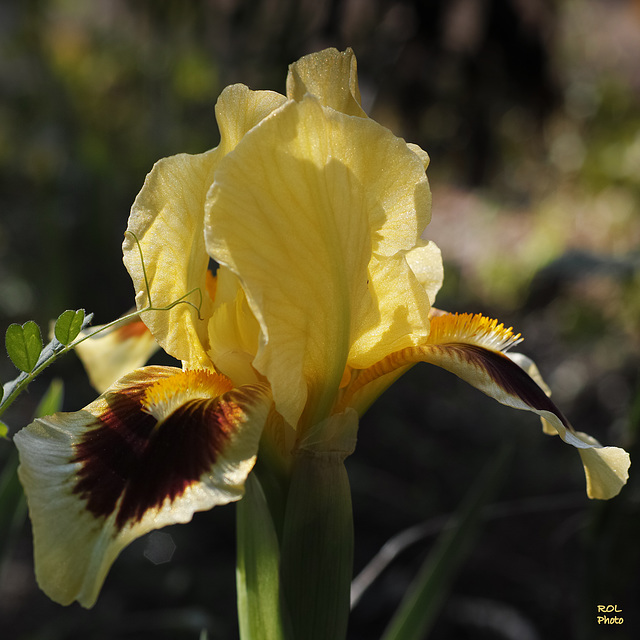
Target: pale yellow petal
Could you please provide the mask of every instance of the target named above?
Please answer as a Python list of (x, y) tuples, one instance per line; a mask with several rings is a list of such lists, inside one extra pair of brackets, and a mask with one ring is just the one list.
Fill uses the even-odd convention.
[(223, 155), (232, 151), (246, 133), (286, 102), (285, 96), (272, 91), (254, 91), (241, 84), (235, 84), (225, 88), (218, 99), (215, 110), (217, 123), (220, 130), (220, 153)]
[(259, 346), (260, 327), (251, 310), (237, 276), (222, 265), (217, 271), (217, 287), (213, 313), (209, 323), (210, 354), (218, 370), (228, 376), (238, 385), (258, 381), (252, 363)]
[[(431, 347), (423, 347), (424, 361), (439, 365), (452, 372), (493, 398), (505, 405), (539, 414), (546, 432), (555, 429), (564, 442), (578, 448), (584, 467), (587, 483), (587, 494), (590, 498), (609, 499), (617, 495), (628, 479), (630, 460), (628, 453), (617, 447), (603, 447), (593, 438), (573, 430), (566, 419), (548, 397), (546, 385), (542, 387), (523, 369), (511, 359), (500, 351), (516, 342), (517, 336), (512, 336), (511, 331), (497, 327), (493, 338), (488, 334), (481, 335), (477, 344), (471, 339), (461, 343), (448, 343), (444, 328), (441, 334), (442, 343)], [(535, 377), (540, 377), (535, 365), (524, 362)], [(441, 321), (443, 325), (450, 320), (445, 316)]]
[[(134, 236), (127, 232), (123, 246), (125, 264), (134, 282), (137, 308), (142, 309), (151, 303), (156, 307), (166, 307), (181, 299), (185, 301), (168, 310), (145, 312), (143, 319), (159, 343), (169, 354), (193, 367), (210, 365), (208, 337), (208, 322), (212, 313), (212, 302), (207, 292), (207, 273), (209, 260), (204, 241), (204, 203), (220, 158), (235, 147), (243, 135), (285, 101), (284, 97), (272, 92), (254, 92), (242, 85), (234, 85), (224, 90), (215, 106), (221, 137), (220, 147), (199, 155), (182, 154), (161, 160), (154, 166), (132, 208), (128, 229), (139, 240), (142, 257)], [(147, 294), (147, 283), (151, 299)]]
[(407, 252), (405, 257), (411, 269), (427, 293), (430, 304), (433, 306), (435, 303), (436, 296), (442, 285), (444, 277), (444, 272), (441, 253), (440, 250), (433, 241), (423, 241), (421, 240), (416, 247)]
[[(543, 379), (535, 363), (529, 358), (523, 354), (510, 352), (506, 354), (506, 355), (526, 372), (536, 383), (544, 391), (547, 396), (551, 397), (551, 391), (550, 389)], [(543, 417), (541, 417), (542, 431), (548, 435), (558, 435), (557, 430)]]
[(341, 52), (333, 48), (329, 48), (303, 57), (296, 62), (290, 65), (287, 80), (287, 97), (300, 102), (307, 93), (314, 95), (324, 105), (348, 115), (366, 117), (366, 113), (362, 110), (357, 78), (357, 64), (355, 56), (351, 49)]
[(425, 172), (429, 166), (430, 162), (430, 158), (427, 152), (423, 150), (420, 146), (414, 143), (407, 143), (408, 148), (416, 154), (420, 159), (423, 164)]
[(83, 364), (92, 385), (99, 393), (103, 392), (118, 379), (127, 373), (144, 365), (160, 347), (146, 326), (138, 317), (135, 317), (104, 330), (99, 326), (92, 327), (81, 334), (93, 336), (76, 345), (75, 350)]
[[(156, 308), (166, 308), (180, 299), (185, 301), (168, 310), (144, 312), (142, 318), (158, 342), (166, 352), (193, 367), (212, 365), (207, 354), (208, 346), (207, 322), (211, 315), (212, 305), (206, 286), (209, 257), (205, 249), (203, 228), (205, 196), (213, 180), (213, 173), (220, 157), (216, 150), (198, 155), (183, 154), (161, 160), (153, 167), (133, 205), (123, 246), (124, 261), (134, 284), (137, 308), (141, 310), (151, 304)], [(140, 251), (136, 239), (140, 242)], [(150, 298), (147, 292), (148, 283)]]
[(512, 360), (503, 352), (519, 341), (519, 336), (495, 321), (476, 315), (443, 314), (431, 318), (431, 333), (427, 343), (395, 353), (365, 370), (356, 373), (343, 393), (340, 406), (366, 407), (372, 400), (372, 395), (368, 390), (369, 384), (374, 391), (381, 391), (380, 386), (385, 380), (392, 381), (394, 372), (418, 362), (427, 362), (444, 368), (499, 402), (511, 407), (536, 413), (545, 421), (548, 430), (553, 428), (564, 442), (578, 448), (584, 465), (587, 481), (587, 493), (590, 498), (608, 499), (616, 495), (628, 479), (629, 457), (624, 450), (614, 447), (603, 447), (589, 436), (575, 431), (545, 392), (527, 372), (515, 362), (520, 359), (535, 376), (537, 371), (526, 360), (516, 357)]
[(368, 292), (373, 301), (368, 314), (364, 316), (353, 334), (353, 341), (348, 360), (349, 366), (361, 369), (368, 367), (381, 360), (389, 354), (424, 341), (429, 333), (429, 298), (424, 288), (418, 280), (402, 254), (383, 259), (373, 256), (369, 265)]
[[(245, 136), (236, 149), (221, 162), (211, 194), (206, 238), (211, 255), (238, 275), (251, 308), (264, 333), (254, 366), (271, 381), (277, 407), (292, 425), (297, 422), (311, 392), (314, 397), (309, 412), (328, 410), (340, 382), (352, 341), (370, 328), (372, 308), (379, 304), (367, 289), (368, 267), (374, 251), (379, 260), (414, 247), (428, 217), (429, 192), (421, 161), (402, 141), (371, 120), (351, 117), (323, 107), (309, 96), (299, 103), (289, 102)], [(399, 318), (398, 326), (406, 330), (406, 319)]]
[(267, 388), (255, 386), (228, 391), (229, 382), (210, 372), (187, 372), (167, 367), (149, 367), (127, 375), (104, 395), (80, 412), (58, 414), (37, 420), (14, 436), (20, 456), (19, 476), (26, 493), (34, 535), (34, 553), (37, 582), (49, 597), (65, 606), (75, 600), (86, 608), (94, 605), (109, 568), (125, 545), (149, 531), (172, 524), (190, 521), (194, 513), (242, 498), (244, 483), (254, 464), (261, 433), (271, 404)]
[[(628, 453), (621, 448), (613, 447), (603, 447), (595, 445), (590, 447), (578, 449), (584, 467), (587, 485), (587, 493), (590, 498), (597, 499), (609, 499), (617, 495), (626, 483), (629, 476), (630, 458)], [(584, 438), (586, 434), (579, 433)]]

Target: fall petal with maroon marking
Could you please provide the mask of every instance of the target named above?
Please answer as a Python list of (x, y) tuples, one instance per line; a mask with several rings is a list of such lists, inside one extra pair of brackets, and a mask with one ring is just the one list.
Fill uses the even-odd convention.
[(15, 441), (21, 455), (20, 478), (27, 496), (33, 527), (37, 582), (50, 598), (64, 605), (76, 600), (86, 607), (93, 606), (108, 570), (120, 551), (133, 540), (154, 529), (191, 520), (193, 513), (241, 499), (246, 478), (252, 468), (271, 401), (268, 389), (260, 384), (235, 388), (227, 378), (207, 370), (185, 371), (170, 367), (148, 367), (128, 374), (82, 411), (58, 414), (37, 420), (16, 435)]
[(617, 495), (628, 479), (630, 460), (627, 452), (617, 447), (604, 447), (588, 435), (575, 431), (549, 397), (548, 391), (532, 361), (519, 354), (506, 355), (509, 348), (520, 341), (520, 337), (498, 322), (479, 315), (461, 314), (441, 314), (431, 317), (430, 336), (425, 344), (396, 352), (372, 366), (356, 373), (345, 390), (342, 402), (362, 411), (408, 367), (418, 362), (427, 362), (444, 368), (499, 402), (511, 407), (536, 413), (544, 420), (546, 431), (558, 434), (562, 440), (578, 449), (584, 466), (587, 483), (587, 493), (590, 498), (608, 499)]

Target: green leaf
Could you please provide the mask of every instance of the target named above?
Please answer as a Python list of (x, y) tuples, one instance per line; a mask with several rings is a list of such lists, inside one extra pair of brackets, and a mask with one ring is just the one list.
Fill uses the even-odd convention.
[(21, 326), (18, 324), (13, 324), (8, 327), (5, 338), (6, 349), (9, 356), (16, 367), (22, 371), (28, 373), (32, 371), (36, 365), (43, 348), (43, 344), (39, 327), (34, 321), (27, 321)]
[(381, 640), (422, 640), (426, 638), (444, 603), (459, 569), (468, 556), (483, 520), (483, 510), (494, 495), (499, 483), (504, 477), (511, 451), (511, 447), (505, 447), (486, 465), (479, 479), (474, 484), (460, 507), (454, 515), (451, 524), (439, 537), (432, 552), (428, 556), (383, 635)]
[(6, 440), (8, 433), (8, 427), (5, 422), (0, 421), (0, 438), (5, 438)]
[(57, 340), (65, 346), (70, 344), (79, 334), (82, 328), (85, 316), (85, 312), (82, 308), (76, 311), (72, 310), (65, 310), (57, 319), (55, 325), (54, 334)]
[(64, 384), (62, 380), (56, 377), (51, 383), (36, 408), (34, 416), (37, 418), (53, 414), (61, 410), (63, 402), (64, 392)]
[(0, 571), (4, 570), (4, 564), (10, 556), (15, 544), (19, 539), (27, 516), (26, 501), (16, 471), (18, 464), (17, 450), (13, 448), (2, 462), (2, 470), (0, 474)]
[(245, 497), (236, 505), (237, 527), (237, 564), (236, 573), (238, 618), (240, 631), (240, 639), (245, 640), (260, 638), (266, 640), (284, 640), (287, 636), (283, 629), (279, 571), (279, 548), (277, 535), (264, 491), (256, 473), (251, 473), (245, 484)]

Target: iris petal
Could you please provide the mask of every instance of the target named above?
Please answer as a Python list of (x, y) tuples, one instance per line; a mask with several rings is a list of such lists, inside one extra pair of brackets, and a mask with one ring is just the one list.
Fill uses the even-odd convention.
[(603, 447), (593, 438), (575, 431), (541, 386), (513, 360), (522, 361), (534, 375), (539, 377), (532, 364), (517, 357), (512, 360), (504, 352), (521, 338), (495, 321), (476, 315), (444, 314), (431, 319), (431, 333), (426, 344), (394, 353), (367, 369), (358, 372), (345, 392), (343, 402), (358, 409), (367, 407), (373, 400), (372, 393), (381, 393), (385, 383), (391, 384), (401, 370), (418, 362), (427, 362), (444, 368), (499, 402), (511, 407), (536, 413), (546, 421), (547, 430), (552, 429), (566, 442), (579, 449), (587, 480), (587, 493), (590, 498), (608, 499), (617, 495), (628, 479), (629, 455), (622, 449), (614, 447)]
[(346, 114), (361, 117), (366, 117), (366, 113), (362, 110), (357, 78), (357, 64), (355, 56), (351, 48), (341, 53), (336, 49), (330, 48), (304, 57), (290, 65), (287, 80), (287, 97), (296, 101), (301, 101), (308, 92), (318, 98), (321, 104)]
[(220, 266), (217, 273), (214, 309), (209, 325), (210, 354), (218, 370), (228, 376), (237, 384), (245, 384), (257, 381), (257, 375), (251, 364), (258, 350), (260, 329), (259, 325), (249, 306), (238, 277), (224, 266)]
[[(206, 228), (207, 245), (212, 256), (237, 274), (264, 336), (253, 365), (271, 381), (278, 410), (295, 426), (304, 409), (318, 420), (330, 405), (343, 375), (352, 344), (368, 331), (384, 335), (387, 353), (398, 346), (397, 341), (408, 333), (426, 334), (428, 298), (402, 257), (395, 256), (414, 247), (429, 217), (430, 195), (421, 159), (401, 140), (369, 119), (351, 117), (325, 108), (309, 95), (299, 103), (289, 102), (250, 132), (220, 164), (210, 196)], [(382, 305), (376, 292), (386, 286), (378, 276), (372, 256), (376, 255), (385, 278), (414, 279), (402, 294), (412, 309), (396, 318), (381, 317)], [(396, 266), (388, 269), (387, 257)]]
[(85, 340), (75, 347), (75, 351), (82, 362), (92, 385), (99, 393), (103, 392), (118, 379), (127, 373), (144, 365), (154, 353), (158, 350), (159, 346), (145, 324), (138, 318), (134, 318), (118, 324), (112, 328), (102, 331), (100, 326), (95, 326), (82, 334), (96, 333), (96, 335)]
[[(207, 294), (207, 275), (209, 260), (204, 241), (204, 202), (220, 159), (235, 147), (243, 135), (285, 101), (284, 97), (272, 92), (254, 92), (242, 85), (234, 85), (224, 90), (216, 106), (216, 116), (220, 128), (221, 142), (217, 148), (199, 155), (180, 154), (161, 160), (153, 167), (132, 207), (128, 228), (140, 242), (140, 252), (130, 232), (126, 234), (123, 246), (125, 264), (134, 282), (138, 310), (145, 308), (150, 302), (146, 289), (148, 283), (154, 307), (167, 307), (189, 292), (197, 290), (187, 300), (197, 307), (202, 296), (202, 305), (198, 313), (193, 305), (179, 304), (168, 311), (148, 311), (143, 319), (159, 343), (167, 353), (193, 367), (211, 367), (208, 351), (208, 321), (212, 313), (212, 300)], [(145, 273), (140, 253), (144, 256)]]
[(271, 403), (267, 389), (257, 385), (226, 391), (232, 384), (224, 377), (208, 372), (186, 372), (170, 367), (148, 367), (127, 375), (83, 411), (40, 418), (14, 436), (20, 455), (19, 475), (27, 496), (34, 534), (36, 575), (41, 588), (55, 601), (65, 605), (77, 599), (85, 608), (93, 605), (111, 564), (126, 545), (147, 532), (170, 524), (188, 522), (196, 512), (242, 498), (243, 484), (254, 464), (259, 440)]
[[(123, 246), (124, 261), (135, 286), (137, 309), (143, 309), (151, 302), (156, 307), (167, 307), (194, 289), (205, 294), (209, 258), (204, 245), (202, 212), (206, 195), (218, 160), (217, 149), (203, 154), (194, 156), (183, 154), (161, 160), (153, 167), (133, 205)], [(159, 343), (166, 352), (193, 367), (209, 365), (206, 323), (199, 321), (198, 312), (188, 304), (179, 304), (167, 311), (151, 311), (144, 313), (143, 319)], [(211, 314), (212, 300), (206, 295), (202, 295), (201, 317), (206, 320)], [(201, 297), (194, 293), (187, 301), (199, 306)], [(140, 252), (134, 238), (132, 232), (140, 243)], [(147, 282), (151, 299), (147, 293)]]

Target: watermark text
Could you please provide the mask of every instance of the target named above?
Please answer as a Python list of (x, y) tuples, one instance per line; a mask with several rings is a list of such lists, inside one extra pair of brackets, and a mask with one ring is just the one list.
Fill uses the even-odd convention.
[(622, 609), (616, 604), (604, 604), (600, 605), (597, 605), (597, 624), (624, 624), (624, 618), (616, 614), (622, 614)]

